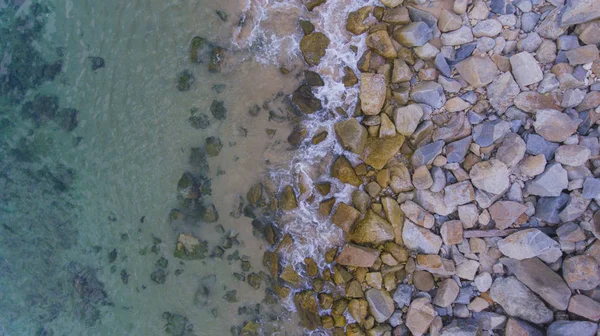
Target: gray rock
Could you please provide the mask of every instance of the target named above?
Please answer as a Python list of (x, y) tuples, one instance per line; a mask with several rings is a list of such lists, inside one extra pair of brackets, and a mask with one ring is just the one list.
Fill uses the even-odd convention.
[(431, 168), (431, 173), (433, 180), (433, 184), (430, 188), (431, 192), (437, 193), (444, 189), (446, 185), (446, 177), (443, 171), (440, 167), (435, 167), (435, 166)]
[(554, 142), (563, 142), (576, 131), (580, 121), (573, 120), (566, 114), (556, 110), (546, 109), (537, 111), (536, 116), (536, 120), (533, 125), (536, 132), (547, 140)]
[(542, 137), (536, 134), (529, 134), (526, 139), (527, 149), (527, 153), (531, 155), (536, 155), (543, 154), (547, 161), (550, 161), (554, 156), (555, 152), (559, 145), (555, 143), (547, 141)]
[(487, 147), (491, 145), (497, 141), (501, 139), (510, 132), (511, 125), (509, 122), (499, 119), (497, 119), (475, 126), (473, 130), (473, 139), (476, 143), (482, 147)]
[(369, 311), (373, 316), (377, 322), (381, 323), (386, 321), (394, 312), (394, 301), (390, 296), (387, 291), (374, 288), (370, 288), (365, 293), (366, 299), (369, 305)]
[(567, 108), (571, 108), (575, 107), (581, 103), (584, 100), (586, 93), (585, 91), (577, 89), (571, 89), (564, 92), (561, 104), (561, 107)]
[(584, 199), (581, 195), (579, 191), (573, 191), (570, 195), (570, 200), (566, 207), (560, 212), (559, 217), (562, 222), (567, 222), (572, 221), (577, 219), (584, 213), (588, 206), (591, 200)]
[(504, 137), (503, 143), (498, 150), (496, 155), (498, 159), (506, 164), (509, 168), (517, 165), (523, 158), (525, 154), (526, 149), (526, 145), (519, 135), (515, 133), (510, 133)]
[(439, 76), (438, 81), (442, 86), (446, 92), (453, 93), (455, 93), (459, 92), (462, 87), (461, 83), (453, 79), (442, 76)]
[(524, 51), (510, 57), (510, 61), (513, 75), (517, 83), (522, 87), (523, 87), (540, 82), (543, 78), (543, 74), (538, 63), (532, 55), (528, 52)]
[(596, 323), (583, 321), (554, 321), (548, 328), (547, 332), (547, 336), (595, 336), (598, 327)]
[(448, 77), (452, 76), (452, 71), (446, 59), (443, 55), (442, 53), (438, 53), (435, 57), (434, 63), (436, 67), (440, 72), (443, 75)]
[(466, 204), (474, 200), (475, 196), (475, 192), (472, 185), (468, 180), (461, 182), (446, 186), (444, 190), (445, 191), (444, 202), (449, 207)]
[(558, 49), (563, 50), (569, 50), (574, 49), (580, 47), (579, 42), (577, 36), (571, 35), (562, 35), (556, 41)]
[(529, 33), (527, 37), (519, 41), (517, 45), (518, 50), (527, 52), (532, 53), (536, 51), (542, 43), (542, 40), (538, 33), (532, 32), (533, 33)]
[(437, 254), (442, 244), (442, 239), (427, 229), (418, 226), (414, 224), (409, 220), (405, 220), (402, 235), (404, 241), (407, 248), (414, 250), (420, 253), (431, 254)]
[[(440, 332), (440, 336), (475, 336), (479, 335), (480, 328), (478, 320), (472, 319), (454, 319), (451, 323), (443, 328)], [(457, 316), (455, 307), (454, 311), (454, 315)], [(467, 313), (466, 317), (468, 317), (468, 309)]]
[(399, 309), (409, 305), (411, 301), (414, 289), (412, 285), (405, 284), (402, 284), (398, 285), (393, 295), (393, 299)]
[(502, 30), (502, 24), (498, 20), (494, 19), (489, 19), (478, 22), (472, 29), (472, 33), (474, 37), (494, 37), (498, 35)]
[(446, 156), (449, 163), (461, 163), (466, 155), (472, 142), (472, 137), (468, 135), (468, 137), (455, 141), (451, 143), (446, 146)]
[(542, 94), (545, 94), (553, 91), (559, 88), (560, 84), (560, 83), (554, 74), (550, 73), (545, 73), (544, 77), (538, 86), (538, 92)]
[(521, 261), (508, 258), (503, 258), (500, 260), (517, 278), (531, 290), (537, 294), (552, 307), (558, 310), (566, 310), (568, 306), (571, 295), (571, 290), (560, 276), (551, 269), (543, 262), (537, 258), (526, 259)]
[(563, 145), (559, 146), (555, 153), (555, 160), (560, 163), (564, 165), (571, 166), (581, 166), (587, 162), (591, 155), (591, 151), (587, 148), (583, 146), (579, 145)]
[(560, 13), (560, 27), (567, 27), (571, 25), (578, 24), (590, 21), (595, 19), (600, 18), (600, 3), (595, 0), (568, 0), (566, 4), (562, 9)]
[(490, 291), (491, 298), (500, 305), (501, 305), (508, 315), (521, 318), (528, 321), (538, 324), (549, 323), (553, 318), (553, 312), (545, 306), (544, 303), (523, 284), (514, 277), (507, 278), (499, 278), (494, 281)]
[(416, 197), (417, 203), (423, 207), (426, 210), (441, 216), (447, 216), (456, 210), (456, 206), (447, 206), (444, 202), (444, 198), (442, 193), (434, 193), (428, 190), (416, 190)]
[(546, 168), (544, 172), (536, 177), (527, 187), (527, 191), (529, 194), (546, 197), (556, 197), (560, 195), (562, 191), (568, 187), (568, 175), (566, 170), (558, 163), (553, 163), (546, 166)]
[(466, 26), (462, 26), (462, 27), (454, 31), (448, 32), (441, 34), (441, 40), (443, 45), (450, 46), (454, 46), (461, 45), (472, 42), (474, 38), (473, 34), (470, 28)]
[(507, 108), (513, 105), (513, 101), (520, 92), (519, 86), (514, 79), (510, 72), (506, 72), (495, 78), (491, 84), (487, 88), (487, 93), (490, 104), (501, 114), (505, 112)]
[(549, 13), (536, 28), (537, 33), (542, 37), (553, 40), (557, 39), (561, 35), (566, 31), (566, 27), (560, 27), (558, 21), (558, 17), (560, 8), (556, 8)]
[(528, 33), (532, 31), (535, 27), (539, 21), (540, 15), (534, 12), (527, 12), (529, 13), (524, 13), (521, 17), (521, 28), (524, 32)]
[(380, 74), (362, 73), (361, 76), (360, 92), (361, 108), (366, 115), (379, 115), (385, 101), (386, 91), (386, 86), (385, 76)]
[(496, 43), (494, 39), (493, 38), (485, 37), (479, 37), (477, 41), (477, 48), (480, 53), (486, 53), (493, 49), (495, 47)]
[(512, 234), (498, 242), (498, 248), (503, 254), (513, 259), (520, 260), (536, 257), (538, 257), (546, 262), (554, 262), (562, 256), (562, 252), (558, 243), (537, 229), (526, 229)]
[(586, 199), (600, 199), (600, 179), (589, 177), (585, 179), (583, 186), (583, 190), (582, 197)]
[(418, 84), (413, 87), (411, 91), (411, 98), (416, 102), (425, 104), (437, 109), (441, 108), (446, 103), (446, 98), (442, 87), (439, 83), (431, 81), (426, 81)]
[(511, 14), (515, 13), (515, 8), (511, 1), (507, 0), (491, 0), (490, 3), (490, 8), (492, 12), (502, 15), (503, 14)]
[(560, 223), (559, 213), (565, 208), (568, 203), (570, 199), (569, 195), (562, 193), (556, 197), (542, 197), (537, 201), (535, 216), (541, 220), (550, 224), (556, 224)]
[(600, 285), (600, 267), (597, 261), (594, 257), (587, 255), (577, 255), (565, 259), (562, 266), (563, 276), (564, 279), (571, 289), (578, 290), (591, 290)]
[(533, 336), (544, 336), (545, 334), (535, 326), (527, 322), (520, 319), (514, 318), (509, 318), (509, 319), (506, 325), (505, 331), (505, 335)]
[(396, 41), (401, 44), (408, 47), (416, 47), (421, 46), (428, 42), (433, 36), (433, 32), (431, 28), (424, 22), (412, 22), (394, 31), (393, 36)]
[(509, 185), (509, 174), (507, 166), (501, 161), (494, 159), (489, 159), (491, 160), (477, 163), (471, 169), (469, 175), (474, 186), (479, 189), (497, 195), (502, 193), (508, 189)]
[(411, 163), (413, 167), (419, 167), (419, 166), (432, 164), (433, 160), (441, 153), (444, 145), (444, 141), (439, 140), (434, 142), (420, 147), (415, 151), (411, 157)]
[(423, 109), (420, 105), (416, 104), (411, 104), (406, 106), (397, 108), (394, 113), (394, 120), (397, 132), (403, 135), (407, 136), (411, 136), (414, 132), (418, 125), (424, 113)]

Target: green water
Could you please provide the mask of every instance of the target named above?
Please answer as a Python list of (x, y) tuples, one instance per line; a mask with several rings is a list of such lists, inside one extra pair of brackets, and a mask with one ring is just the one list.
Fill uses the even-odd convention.
[[(236, 32), (246, 1), (150, 0), (76, 0), (29, 1), (1, 0), (0, 99), (0, 335), (229, 335), (249, 321), (269, 322), (288, 319), (278, 304), (255, 306), (267, 297), (265, 282), (258, 291), (234, 275), (263, 272), (262, 257), (266, 242), (253, 234), (250, 218), (229, 215), (237, 201), (267, 168), (285, 167), (291, 154), (285, 140), (290, 130), (280, 92), (292, 92), (297, 85), (298, 60), (285, 54), (281, 64), (256, 61), (266, 54), (260, 47), (238, 50), (229, 47)], [(177, 196), (177, 184), (184, 171), (195, 170), (211, 183), (212, 192), (202, 200), (206, 206), (213, 204), (220, 215), (217, 223), (200, 220), (169, 220), (169, 211), (182, 205)], [(209, 72), (207, 60), (201, 64), (190, 62), (189, 45), (194, 36), (201, 36), (227, 50), (220, 72)], [(172, 256), (179, 233), (190, 233), (208, 242), (207, 258), (187, 262)], [(207, 137), (218, 137), (224, 146), (216, 157), (201, 157), (203, 168), (190, 167), (191, 148), (204, 148)], [(196, 78), (187, 91), (178, 90), (179, 74), (186, 70)], [(219, 120), (210, 112), (214, 101), (223, 102), (227, 115)], [(198, 129), (199, 114), (204, 114), (211, 125)], [(284, 76), (278, 68), (289, 65), (293, 73)], [(254, 106), (262, 107), (257, 117), (247, 113)], [(268, 108), (285, 118), (269, 118)], [(217, 247), (225, 248), (222, 256), (214, 255)], [(189, 120), (197, 116), (195, 128)]]

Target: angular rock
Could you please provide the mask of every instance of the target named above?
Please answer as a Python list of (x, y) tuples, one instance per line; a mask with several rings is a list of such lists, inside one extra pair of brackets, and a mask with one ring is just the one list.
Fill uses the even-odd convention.
[(456, 210), (456, 206), (448, 206), (444, 203), (444, 199), (442, 193), (434, 193), (428, 190), (417, 190), (416, 192), (417, 202), (425, 209), (436, 214), (443, 216), (447, 216)]
[(545, 109), (546, 110), (541, 110), (536, 113), (536, 120), (533, 125), (537, 133), (549, 141), (558, 142), (563, 142), (578, 129), (579, 122), (571, 119), (568, 115), (557, 110)]
[(533, 91), (525, 91), (518, 94), (514, 101), (515, 106), (524, 111), (530, 113), (536, 113), (540, 110), (544, 110), (549, 109), (554, 110), (561, 109), (560, 105), (561, 103), (558, 94), (553, 94), (543, 95), (537, 92)]
[(487, 93), (490, 104), (499, 112), (499, 114), (503, 113), (512, 105), (514, 100), (520, 92), (519, 85), (515, 81), (511, 73), (510, 72), (506, 72), (495, 78), (491, 84), (487, 88)]
[(443, 33), (453, 31), (458, 29), (462, 27), (462, 18), (458, 15), (446, 9), (442, 9), (439, 16), (438, 25), (439, 30)]
[(449, 245), (456, 245), (462, 243), (463, 239), (463, 230), (462, 223), (458, 220), (450, 220), (452, 221), (447, 221), (442, 224), (440, 231), (444, 244)]
[(392, 40), (386, 30), (379, 30), (367, 36), (366, 42), (367, 46), (383, 57), (390, 59), (393, 59), (397, 57), (397, 52), (393, 45)]
[(551, 224), (556, 224), (560, 223), (560, 219), (559, 214), (564, 208), (568, 203), (570, 199), (569, 195), (562, 193), (557, 197), (541, 197), (537, 203), (535, 216), (541, 220), (547, 222)]
[(562, 256), (562, 252), (558, 243), (539, 230), (534, 228), (519, 231), (508, 236), (497, 243), (499, 250), (505, 255), (513, 259), (520, 260), (538, 257), (544, 261), (549, 263), (554, 262)]
[(426, 166), (421, 166), (417, 168), (416, 168), (412, 178), (412, 181), (415, 188), (421, 190), (425, 189), (429, 189), (433, 183), (433, 180), (429, 171)]
[(490, 290), (490, 297), (503, 308), (508, 315), (520, 318), (538, 324), (548, 323), (553, 320), (553, 313), (528, 288), (514, 277), (500, 278), (495, 280)]
[(380, 171), (388, 162), (391, 159), (398, 153), (404, 142), (405, 138), (403, 135), (399, 134), (395, 136), (383, 138), (376, 138), (372, 137), (368, 138), (364, 150), (361, 155), (361, 159), (367, 164)]
[(543, 19), (536, 29), (536, 32), (542, 37), (548, 39), (555, 40), (565, 32), (567, 28), (559, 26), (559, 18), (558, 20), (560, 8), (555, 8)]
[(598, 328), (597, 324), (591, 322), (579, 321), (555, 321), (548, 327), (546, 336), (595, 336)]
[(354, 11), (349, 13), (346, 25), (346, 29), (350, 32), (356, 35), (360, 35), (364, 33), (369, 29), (370, 25), (364, 22), (369, 16), (372, 11), (373, 7), (371, 6), (366, 6)]
[(505, 335), (526, 336), (544, 336), (544, 333), (535, 326), (525, 321), (515, 318), (509, 318), (505, 328)]
[(584, 180), (583, 187), (582, 197), (586, 199), (593, 199), (597, 198), (600, 199), (600, 179), (592, 178), (593, 177), (589, 177)]
[(331, 219), (333, 223), (339, 227), (345, 232), (350, 232), (352, 228), (360, 216), (360, 212), (354, 208), (344, 203), (339, 203), (339, 204)]
[(466, 80), (471, 85), (476, 88), (482, 87), (492, 82), (496, 77), (498, 69), (495, 63), (486, 55), (482, 56), (472, 56), (462, 61), (456, 65), (456, 68), (462, 78)]
[(413, 167), (419, 167), (419, 166), (432, 164), (433, 160), (441, 153), (444, 145), (444, 141), (439, 140), (434, 142), (420, 147), (412, 154), (411, 159), (411, 163)]
[(600, 285), (600, 267), (597, 261), (593, 257), (585, 255), (577, 255), (565, 259), (562, 266), (563, 270), (563, 277), (571, 289), (578, 290), (590, 290)]
[(433, 227), (435, 218), (430, 213), (426, 211), (421, 207), (412, 201), (409, 200), (400, 205), (402, 211), (406, 217), (416, 224), (425, 228), (430, 229)]
[(505, 136), (502, 144), (498, 150), (496, 155), (498, 159), (506, 164), (510, 168), (515, 166), (523, 159), (526, 149), (526, 144), (518, 134), (514, 133), (511, 133)]
[(406, 325), (413, 335), (424, 335), (433, 321), (436, 313), (428, 298), (418, 298), (413, 300), (409, 307), (406, 318)]
[(527, 259), (519, 261), (514, 259), (504, 258), (500, 260), (517, 278), (531, 290), (537, 294), (552, 307), (558, 310), (566, 310), (571, 296), (571, 291), (562, 278), (538, 258)]
[(361, 154), (364, 150), (365, 145), (367, 140), (367, 130), (358, 122), (356, 118), (351, 118), (344, 121), (339, 122), (335, 124), (334, 128), (338, 139), (343, 148), (348, 150), (356, 154)]
[(447, 307), (451, 305), (456, 299), (459, 293), (459, 285), (452, 279), (446, 279), (441, 283), (435, 296), (433, 300), (433, 304), (440, 307)]
[(527, 191), (529, 194), (546, 197), (556, 197), (560, 195), (562, 191), (568, 187), (568, 175), (566, 170), (558, 163), (547, 164), (545, 171), (534, 179), (527, 187)]
[(348, 159), (344, 156), (339, 156), (334, 162), (331, 168), (331, 176), (340, 180), (341, 182), (350, 184), (357, 187), (362, 184), (362, 180), (357, 176), (355, 171)]
[(304, 327), (310, 330), (315, 330), (319, 326), (320, 322), (320, 318), (318, 310), (316, 297), (314, 291), (307, 290), (302, 292), (295, 294), (294, 298), (294, 302), (298, 313), (301, 319), (302, 323)]
[(446, 98), (442, 87), (439, 83), (431, 81), (424, 81), (414, 86), (411, 91), (411, 97), (415, 102), (425, 104), (437, 109), (441, 108), (446, 103)]
[(595, 19), (600, 18), (600, 3), (594, 0), (568, 0), (565, 5), (560, 12), (560, 26), (565, 27), (576, 24), (584, 23)]
[(454, 31), (446, 32), (441, 35), (441, 40), (444, 46), (456, 46), (461, 45), (472, 42), (475, 39), (471, 30), (468, 26), (462, 26)]
[(501, 201), (495, 203), (489, 208), (489, 212), (492, 218), (495, 222), (495, 225), (497, 229), (503, 230), (511, 226), (527, 209), (527, 207), (517, 202), (509, 201)]
[(586, 147), (579, 145), (562, 145), (556, 150), (555, 155), (555, 160), (560, 163), (564, 165), (571, 166), (581, 166), (587, 162), (591, 155), (591, 151)]
[(543, 74), (538, 63), (533, 56), (529, 53), (525, 51), (514, 55), (510, 57), (510, 61), (513, 75), (516, 81), (521, 87), (525, 87), (532, 84), (540, 82), (543, 78)]
[(474, 186), (479, 189), (494, 194), (500, 194), (509, 188), (509, 174), (507, 166), (501, 161), (494, 159), (489, 159), (491, 160), (477, 163), (471, 169), (469, 175)]
[(392, 83), (395, 83), (406, 82), (410, 81), (413, 76), (413, 73), (411, 69), (406, 63), (404, 60), (399, 59), (395, 59), (394, 61), (394, 65), (392, 73)]
[(476, 125), (473, 130), (473, 139), (476, 143), (482, 147), (487, 147), (491, 145), (497, 141), (501, 139), (510, 132), (511, 123), (500, 119), (489, 121), (482, 124)]
[(600, 320), (600, 303), (586, 296), (582, 295), (574, 295), (570, 300), (568, 308), (568, 311), (572, 313), (583, 317), (589, 320), (597, 322)]
[(292, 98), (293, 103), (304, 113), (311, 114), (318, 111), (322, 108), (322, 104), (320, 100), (315, 97), (310, 86), (308, 85), (302, 85), (293, 93)]
[(399, 308), (402, 308), (409, 305), (411, 301), (413, 292), (414, 291), (413, 286), (406, 284), (399, 284), (396, 289), (393, 295), (393, 299), (396, 304)]
[(310, 34), (305, 36), (304, 36), (300, 42), (300, 49), (303, 55), (306, 62), (309, 66), (314, 66), (319, 64), (321, 60), (325, 55), (330, 42), (326, 35), (320, 32), (314, 32)]
[(393, 241), (395, 237), (393, 227), (384, 219), (379, 216), (373, 211), (369, 210), (363, 219), (356, 223), (349, 236), (350, 241), (360, 244), (368, 244), (379, 245), (386, 241)]
[(393, 36), (396, 41), (401, 44), (408, 47), (416, 47), (421, 46), (428, 42), (433, 37), (433, 33), (431, 28), (424, 22), (420, 21), (421, 22), (413, 22), (403, 26), (393, 32)]
[(394, 115), (394, 120), (397, 132), (405, 136), (411, 136), (414, 132), (418, 125), (424, 113), (423, 109), (420, 105), (416, 104), (411, 104), (406, 106), (396, 108)]
[(384, 75), (368, 73), (361, 73), (360, 90), (361, 110), (367, 115), (375, 115), (379, 114), (385, 101), (387, 87)]
[(436, 254), (438, 253), (442, 243), (442, 239), (430, 231), (422, 227), (417, 226), (407, 219), (404, 224), (402, 235), (406, 246), (406, 247), (417, 252), (427, 254)]
[(459, 140), (451, 143), (446, 146), (446, 157), (449, 163), (462, 163), (466, 155), (472, 142), (472, 138), (473, 137), (469, 136)]
[(450, 207), (469, 203), (475, 199), (475, 192), (472, 185), (468, 180), (461, 182), (446, 186), (444, 189), (445, 192), (444, 201), (445, 204)]
[(494, 19), (487, 19), (482, 21), (481, 21), (474, 26), (472, 30), (474, 37), (494, 37), (498, 35), (502, 30), (502, 24), (498, 20)]
[(369, 306), (369, 311), (374, 318), (377, 322), (382, 323), (386, 321), (393, 314), (394, 310), (394, 301), (390, 296), (387, 291), (374, 288), (371, 288), (365, 292), (365, 297), (368, 302)]

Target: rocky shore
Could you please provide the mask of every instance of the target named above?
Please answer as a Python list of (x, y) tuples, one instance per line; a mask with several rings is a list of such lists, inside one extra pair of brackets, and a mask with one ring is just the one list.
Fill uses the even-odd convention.
[[(363, 36), (367, 49), (354, 69), (344, 66), (343, 85), (361, 89), (355, 110), (336, 109), (335, 137), (346, 153), (332, 158), (328, 167), (331, 178), (353, 187), (351, 202), (337, 202), (331, 182), (317, 181), (312, 188), (302, 180), (278, 189), (265, 183), (256, 184), (246, 196), (251, 207), (287, 212), (321, 198), (317, 211), (344, 232), (346, 245), (330, 248), (324, 256), (325, 266), (308, 257), (302, 270), (279, 265), (279, 254), (293, 244), (290, 235), (279, 236), (273, 226), (261, 226), (273, 248), (265, 254), (264, 262), (274, 280), (272, 290), (280, 299), (291, 295), (305, 328), (340, 335), (597, 335), (600, 316), (600, 147), (599, 143), (600, 65), (600, 2), (593, 0), (458, 0), (447, 2), (384, 0), (378, 5), (364, 7), (349, 13), (346, 28), (352, 35)], [(308, 66), (317, 67), (326, 53), (331, 39), (306, 21), (300, 23), (305, 35), (299, 45)], [(322, 81), (317, 73), (307, 72), (306, 82), (291, 97), (297, 108), (305, 114), (326, 113), (313, 91)], [(299, 142), (314, 146), (333, 134), (323, 132)], [(308, 1), (307, 8), (313, 10), (326, 1)]]

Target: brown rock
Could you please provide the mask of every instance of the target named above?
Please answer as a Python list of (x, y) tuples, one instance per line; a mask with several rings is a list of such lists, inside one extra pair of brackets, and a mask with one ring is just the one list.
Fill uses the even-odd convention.
[(527, 209), (527, 207), (517, 202), (509, 201), (500, 201), (495, 203), (489, 208), (489, 212), (496, 225), (496, 228), (503, 230), (507, 228), (513, 224)]
[(298, 205), (295, 193), (292, 187), (292, 186), (287, 185), (289, 186), (285, 186), (280, 194), (280, 199), (279, 204), (281, 209), (287, 211), (295, 209), (299, 206)]
[(600, 284), (600, 268), (597, 261), (593, 257), (584, 255), (579, 255), (570, 257), (564, 260), (563, 265), (563, 277), (571, 289), (589, 290), (593, 289)]
[(362, 267), (372, 267), (376, 261), (379, 256), (379, 252), (378, 250), (352, 244), (346, 244), (340, 253), (335, 260), (338, 264), (347, 266)]
[(366, 6), (354, 11), (349, 13), (346, 25), (346, 29), (350, 32), (356, 35), (360, 35), (364, 33), (369, 29), (370, 25), (369, 23), (365, 23), (365, 21), (371, 12), (373, 8), (372, 6)]
[(367, 37), (366, 42), (367, 46), (372, 49), (380, 55), (384, 57), (389, 59), (393, 59), (397, 57), (397, 53), (393, 45), (392, 40), (386, 30), (380, 30), (371, 34)]
[(360, 244), (370, 244), (379, 245), (386, 241), (394, 240), (395, 239), (393, 227), (384, 219), (371, 210), (369, 210), (363, 219), (357, 223), (349, 235), (350, 241)]
[(384, 104), (386, 95), (387, 87), (384, 75), (368, 73), (361, 73), (360, 94), (361, 108), (364, 114), (369, 115), (375, 115), (379, 114)]
[(389, 197), (381, 197), (381, 203), (383, 207), (384, 213), (388, 221), (392, 226), (394, 231), (395, 241), (398, 244), (403, 244), (402, 237), (402, 232), (404, 221), (404, 215), (398, 203), (393, 198)]
[(307, 290), (302, 292), (298, 293), (294, 296), (294, 302), (298, 313), (301, 319), (303, 326), (309, 330), (315, 330), (319, 325), (320, 321), (320, 317), (318, 311), (317, 302), (314, 291)]
[(345, 156), (339, 156), (335, 161), (332, 166), (331, 171), (331, 176), (340, 180), (341, 182), (350, 184), (357, 187), (361, 185), (362, 183), (361, 179), (359, 179), (351, 164)]
[(579, 122), (571, 119), (568, 115), (559, 111), (550, 109), (545, 109), (537, 112), (536, 115), (536, 120), (533, 125), (536, 132), (547, 140), (553, 142), (563, 142), (576, 131), (579, 124)]
[(528, 91), (519, 93), (514, 100), (515, 106), (522, 110), (526, 112), (532, 113), (536, 113), (538, 110), (545, 109), (561, 110), (560, 103), (561, 103), (560, 96), (557, 94), (552, 93), (547, 95), (542, 95), (535, 91)]
[(430, 302), (428, 298), (417, 298), (411, 302), (407, 313), (406, 320), (406, 325), (413, 335), (424, 335), (433, 321), (436, 315), (437, 315), (433, 307)]
[(582, 295), (574, 295), (569, 302), (568, 311), (572, 313), (583, 317), (590, 320), (597, 322), (600, 320), (600, 303), (586, 296)]
[(589, 63), (591, 63), (600, 59), (599, 51), (597, 45), (587, 45), (585, 46), (569, 50), (566, 52), (566, 56), (569, 61), (570, 65), (579, 65)]
[(329, 45), (330, 41), (323, 33), (319, 32), (314, 32), (310, 34), (305, 36), (304, 36), (300, 42), (300, 48), (306, 62), (310, 66), (314, 66), (319, 64), (323, 56), (325, 56), (326, 50)]
[(420, 271), (415, 271), (413, 275), (413, 283), (415, 287), (419, 290), (427, 292), (433, 289), (435, 286), (434, 282), (433, 277), (429, 272), (418, 270)]
[(463, 239), (463, 229), (462, 222), (458, 220), (453, 220), (449, 221), (443, 222), (440, 232), (443, 240), (446, 245), (453, 245), (460, 244)]
[(365, 163), (379, 170), (383, 168), (388, 162), (388, 161), (398, 153), (404, 142), (405, 138), (403, 135), (399, 134), (393, 137), (379, 138), (371, 137), (367, 139), (366, 145), (361, 157)]
[(363, 152), (367, 139), (367, 131), (355, 118), (352, 118), (339, 122), (334, 125), (334, 128), (338, 139), (343, 148), (357, 154), (361, 154)]
[(357, 220), (360, 216), (360, 212), (354, 208), (344, 203), (339, 203), (337, 208), (331, 220), (335, 224), (339, 227), (346, 232), (350, 232), (353, 226)]
[(482, 56), (472, 56), (462, 61), (456, 65), (456, 68), (463, 79), (464, 79), (471, 85), (476, 88), (482, 87), (492, 82), (496, 78), (497, 70), (498, 70), (494, 62), (486, 55)]
[(426, 211), (421, 207), (417, 204), (412, 201), (405, 201), (400, 207), (403, 212), (404, 212), (405, 216), (413, 222), (421, 226), (429, 229), (433, 227), (435, 219), (434, 219), (433, 215)]

